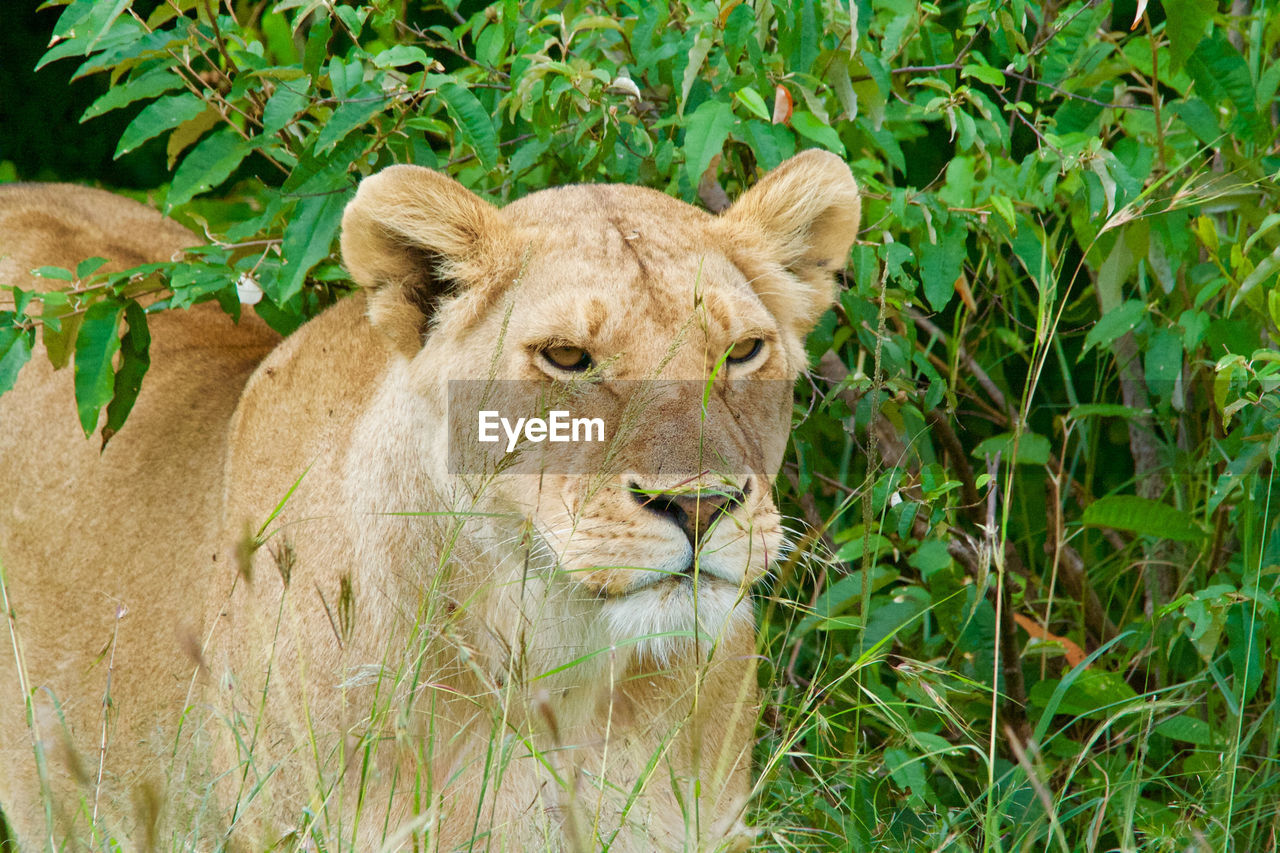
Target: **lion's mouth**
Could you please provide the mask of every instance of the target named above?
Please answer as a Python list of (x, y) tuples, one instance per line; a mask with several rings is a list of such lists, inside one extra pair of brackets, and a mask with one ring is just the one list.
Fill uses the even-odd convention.
[(742, 573), (732, 571), (732, 566), (721, 565), (726, 562), (720, 554), (695, 554), (691, 547), (682, 554), (673, 554), (657, 564), (627, 563), (576, 565), (577, 559), (569, 559), (567, 566), (564, 557), (553, 544), (553, 539), (540, 526), (535, 528), (534, 545), (551, 565), (571, 575), (584, 578), (604, 572), (619, 572), (629, 576), (629, 582), (622, 588), (609, 584), (588, 583), (597, 597), (603, 599), (621, 599), (649, 590), (670, 590), (685, 589), (696, 595), (700, 587), (731, 588), (737, 589), (742, 586)]
[(738, 581), (710, 567), (700, 564), (691, 558), (684, 568), (676, 571), (659, 569), (653, 569), (642, 572), (641, 577), (624, 590), (615, 597), (625, 597), (645, 590), (682, 587), (693, 593), (701, 586), (739, 586)]

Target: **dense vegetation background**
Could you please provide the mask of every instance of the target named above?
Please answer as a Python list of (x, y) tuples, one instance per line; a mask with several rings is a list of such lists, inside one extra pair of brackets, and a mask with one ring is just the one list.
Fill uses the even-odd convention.
[(1276, 188), (1280, 20), (1264, 0), (1103, 2), (830, 0), (690, 2), (416, 2), (56, 0), (52, 11), (5, 10), (0, 179), (82, 179), (139, 192), (210, 239), (185, 262), (103, 277), (92, 260), (75, 270), (45, 269), (68, 287), (43, 299), (15, 290), (0, 298), (0, 392), (9, 387), (38, 335), (76, 374), (81, 422), (90, 433), (107, 407), (105, 439), (124, 422), (146, 365), (145, 316), (134, 297), (161, 291), (160, 311), (214, 298), (235, 314), (237, 294), (265, 294), (253, 309), (286, 333), (346, 289), (334, 242), (342, 208), (360, 177), (396, 161), (439, 167), (499, 203), (557, 182), (641, 182), (714, 210), (797, 149), (822, 146), (846, 157), (866, 193), (864, 224), (839, 300), (810, 341), (814, 375), (799, 388), (794, 450), (780, 485), (808, 556), (784, 566), (762, 595), (765, 707), (757, 755), (761, 778), (753, 819), (765, 848), (863, 850), (1276, 850), (1280, 833), (1280, 609), (1280, 539), (1273, 502), (1280, 416), (1280, 189)]

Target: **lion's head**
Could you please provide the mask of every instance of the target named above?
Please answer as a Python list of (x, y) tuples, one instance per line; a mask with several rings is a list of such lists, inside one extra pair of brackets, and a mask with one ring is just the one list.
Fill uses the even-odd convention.
[[(792, 384), (805, 365), (804, 338), (833, 298), (833, 275), (842, 268), (857, 230), (860, 202), (847, 166), (833, 155), (808, 150), (769, 174), (722, 216), (712, 216), (653, 190), (621, 185), (579, 185), (541, 191), (498, 210), (438, 173), (410, 166), (393, 167), (363, 181), (343, 220), (343, 256), (356, 281), (371, 291), (369, 314), (403, 359), (400, 410), (420, 410), (421, 457), (431, 483), (453, 483), (453, 498), (488, 514), (482, 538), (495, 553), (528, 546), (499, 573), (499, 584), (519, 585), (554, 570), (603, 617), (603, 639), (666, 657), (680, 636), (721, 634), (726, 627), (751, 623), (746, 592), (785, 548), (782, 525), (771, 492), (789, 434)], [(484, 449), (476, 445), (476, 410), (497, 410), (505, 416), (546, 414), (558, 398), (562, 409), (600, 415), (609, 427), (607, 441), (535, 448), (539, 465), (482, 471), (468, 449), (505, 453), (506, 437)]]

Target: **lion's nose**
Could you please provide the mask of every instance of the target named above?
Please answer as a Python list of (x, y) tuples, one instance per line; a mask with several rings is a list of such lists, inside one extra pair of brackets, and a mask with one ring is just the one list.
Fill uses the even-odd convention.
[(704, 489), (693, 492), (680, 492), (646, 489), (633, 482), (628, 487), (636, 503), (643, 508), (658, 515), (668, 518), (679, 526), (693, 546), (697, 548), (720, 516), (730, 513), (744, 502), (750, 490), (749, 480), (742, 489)]

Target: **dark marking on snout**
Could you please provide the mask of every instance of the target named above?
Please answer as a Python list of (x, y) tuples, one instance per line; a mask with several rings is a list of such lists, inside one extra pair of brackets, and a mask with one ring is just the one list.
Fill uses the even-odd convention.
[(697, 549), (720, 517), (731, 513), (742, 504), (750, 494), (752, 484), (749, 478), (742, 489), (705, 489), (694, 492), (657, 491), (644, 489), (634, 482), (628, 483), (628, 488), (635, 502), (643, 509), (674, 522), (682, 531), (692, 546)]

